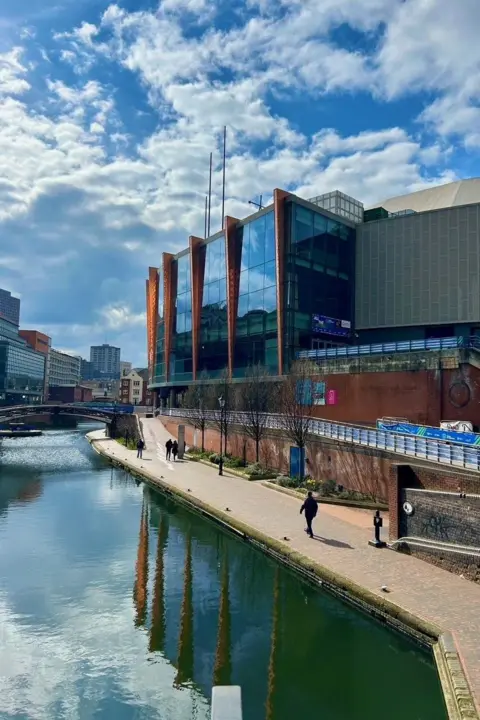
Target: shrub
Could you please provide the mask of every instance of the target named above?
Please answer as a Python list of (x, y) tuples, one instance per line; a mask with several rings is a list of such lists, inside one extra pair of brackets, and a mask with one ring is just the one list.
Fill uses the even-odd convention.
[(334, 494), (336, 490), (336, 484), (335, 480), (331, 479), (327, 479), (320, 483), (318, 489), (320, 494), (324, 496), (330, 496)]
[(298, 489), (300, 485), (300, 481), (298, 477), (293, 477), (282, 475), (277, 478), (277, 484), (283, 487), (292, 488)]
[(209, 455), (209, 457), (210, 462), (211, 462), (218, 465), (220, 462), (220, 455), (216, 453)]
[(258, 476), (265, 474), (265, 470), (260, 463), (254, 463), (249, 465), (248, 465), (246, 469), (247, 474), (253, 477)]
[(225, 466), (231, 468), (243, 468), (244, 464), (242, 459), (238, 457), (228, 457), (225, 461)]

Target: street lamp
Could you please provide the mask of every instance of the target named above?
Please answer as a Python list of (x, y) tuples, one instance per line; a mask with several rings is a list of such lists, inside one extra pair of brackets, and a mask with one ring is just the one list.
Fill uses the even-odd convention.
[(218, 475), (223, 475), (223, 429), (224, 421), (223, 416), (225, 404), (225, 400), (221, 395), (218, 399), (219, 404), (221, 413), (220, 418), (220, 450), (219, 471)]

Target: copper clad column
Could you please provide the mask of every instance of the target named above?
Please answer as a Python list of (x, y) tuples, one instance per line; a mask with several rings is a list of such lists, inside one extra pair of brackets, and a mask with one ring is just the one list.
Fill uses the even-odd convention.
[(284, 270), (285, 236), (285, 200), (290, 194), (280, 189), (274, 189), (274, 196), (275, 243), (276, 254), (277, 306), (278, 357), (278, 375), (284, 374), (284, 285), (285, 281)]
[(166, 381), (170, 380), (170, 356), (172, 341), (174, 310), (174, 304), (176, 292), (176, 278), (173, 277), (173, 263), (174, 255), (169, 253), (163, 253), (163, 262), (162, 262), (164, 277), (164, 317), (165, 339), (164, 345), (165, 349), (165, 373)]
[(157, 332), (158, 310), (159, 286), (159, 274), (157, 268), (149, 267), (149, 277), (146, 282), (147, 300), (147, 353), (148, 361), (149, 379), (152, 380), (154, 372), (156, 350)]
[(241, 256), (241, 245), (237, 240), (237, 219), (227, 216), (225, 220), (226, 263), (227, 267), (227, 301), (228, 337), (228, 367), (230, 378), (233, 374), (236, 325), (238, 302)]

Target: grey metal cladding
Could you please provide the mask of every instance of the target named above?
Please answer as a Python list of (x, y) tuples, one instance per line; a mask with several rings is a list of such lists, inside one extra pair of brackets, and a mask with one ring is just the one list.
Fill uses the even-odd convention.
[(476, 204), (408, 215), (390, 219), (371, 222), (357, 226), (356, 259), (356, 325), (359, 329), (416, 325), (476, 323), (480, 321), (480, 204)]

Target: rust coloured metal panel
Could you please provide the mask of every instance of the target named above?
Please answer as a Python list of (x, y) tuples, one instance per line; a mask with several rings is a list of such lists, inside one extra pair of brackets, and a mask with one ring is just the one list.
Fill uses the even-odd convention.
[(146, 282), (147, 300), (147, 351), (149, 375), (150, 380), (153, 376), (155, 362), (157, 331), (158, 303), (159, 293), (159, 274), (157, 268), (149, 267), (149, 277)]
[(228, 367), (230, 378), (233, 373), (236, 324), (238, 301), (241, 257), (241, 248), (237, 238), (236, 228), (238, 220), (226, 215), (225, 223), (226, 260), (227, 270), (227, 302), (228, 338)]
[(200, 326), (204, 279), (205, 254), (200, 251), (204, 242), (200, 237), (190, 236), (189, 240), (192, 284), (192, 350), (193, 380), (197, 379), (198, 356), (199, 346)]
[(163, 269), (164, 295), (164, 317), (165, 339), (164, 345), (165, 349), (165, 374), (167, 382), (170, 377), (170, 357), (172, 341), (173, 323), (175, 307), (174, 306), (176, 294), (176, 285), (177, 279), (173, 272), (173, 265), (174, 255), (169, 253), (163, 253), (163, 259), (162, 263)]
[(284, 267), (285, 241), (285, 200), (290, 194), (280, 189), (274, 189), (274, 210), (275, 232), (276, 269), (277, 316), (278, 348), (278, 372), (280, 376), (284, 373)]

